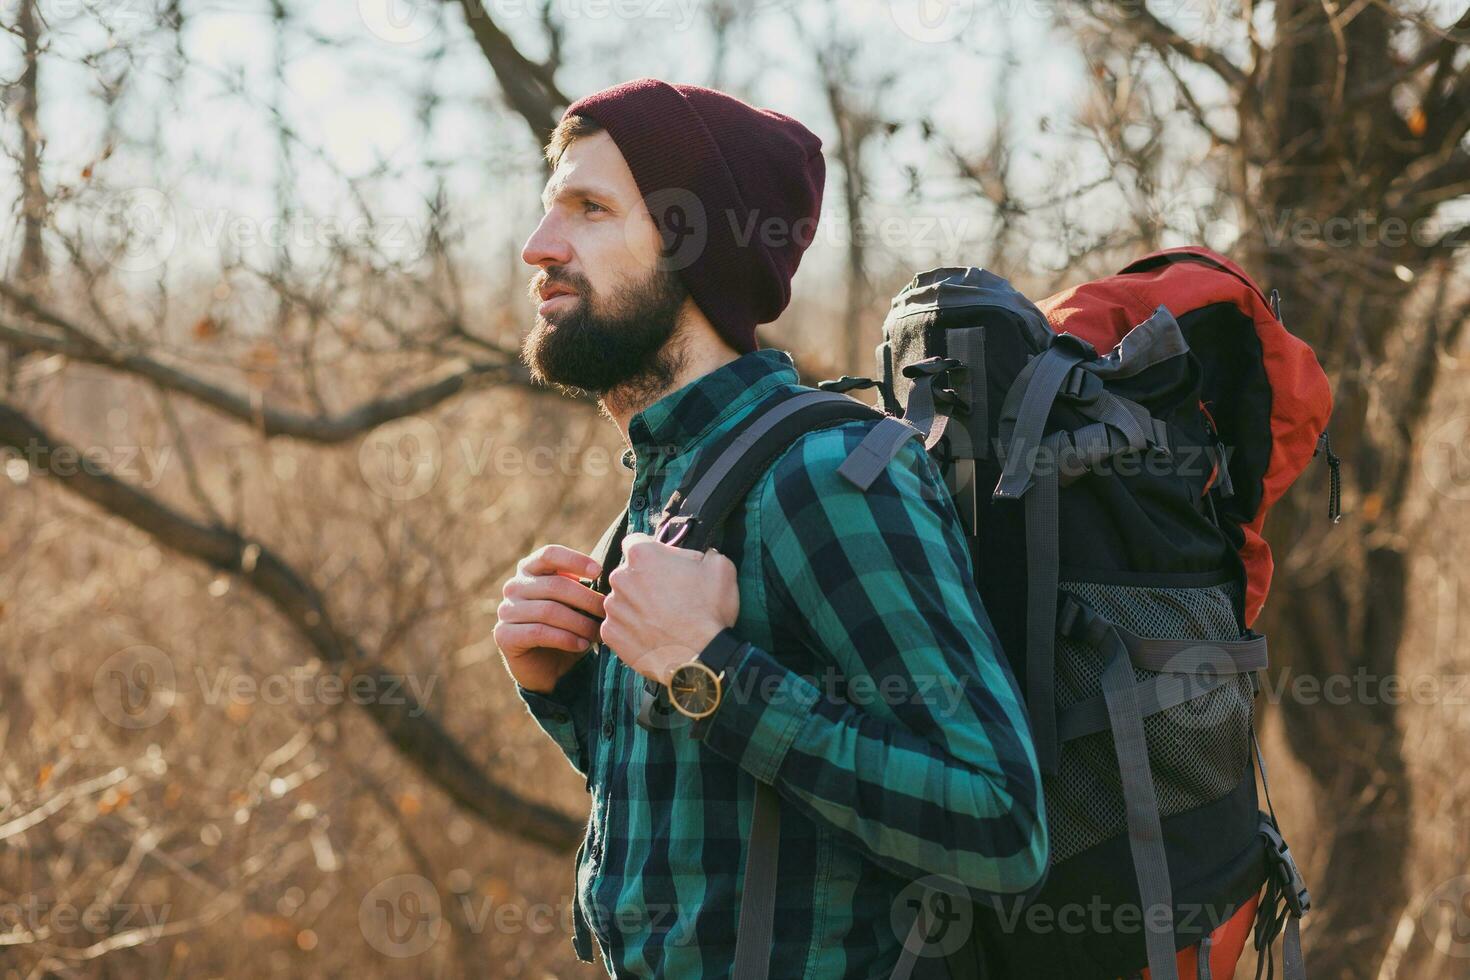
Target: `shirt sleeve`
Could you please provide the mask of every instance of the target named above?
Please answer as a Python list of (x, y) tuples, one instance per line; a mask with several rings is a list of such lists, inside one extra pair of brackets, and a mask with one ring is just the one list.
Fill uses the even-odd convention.
[(766, 599), (775, 629), (795, 629), (828, 670), (813, 679), (790, 670), (768, 651), (749, 644), (725, 655), (726, 682), (721, 705), (692, 730), (706, 745), (777, 789), (780, 795), (880, 865), (909, 879), (937, 875), (958, 883), (978, 897), (1028, 892), (1046, 876), (1048, 842), (1037, 761), (1019, 691), (974, 585), (968, 546), (943, 477), (920, 443), (910, 439), (865, 492), (836, 471), (871, 426), (857, 422), (807, 434), (775, 463), (751, 500), (758, 509)]
[(577, 661), (556, 683), (551, 691), (545, 694), (528, 690), (516, 682), (515, 689), (533, 717), (546, 734), (557, 743), (575, 770), (585, 777), (588, 770), (588, 733), (592, 700), (591, 687), (599, 649), (595, 644), (593, 649)]

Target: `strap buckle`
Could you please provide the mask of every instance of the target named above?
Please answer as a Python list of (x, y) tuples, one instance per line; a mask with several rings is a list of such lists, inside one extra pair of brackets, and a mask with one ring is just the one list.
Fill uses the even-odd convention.
[(872, 378), (844, 375), (836, 379), (826, 380), (817, 383), (817, 388), (822, 390), (843, 393), (850, 391), (876, 387), (880, 387), (880, 382)]
[(965, 367), (962, 362), (955, 358), (936, 355), (903, 366), (901, 373), (906, 377), (912, 379), (928, 375), (939, 375), (953, 369)]
[(1064, 379), (1057, 396), (1079, 406), (1093, 405), (1104, 392), (1105, 388), (1103, 380), (1093, 372), (1084, 369), (1083, 364), (1079, 363), (1072, 368)]
[(1311, 907), (1310, 895), (1297, 865), (1284, 839), (1270, 818), (1263, 815), (1258, 830), (1259, 834), (1266, 840), (1268, 847), (1268, 866), (1282, 892), (1282, 896), (1294, 917), (1301, 918)]
[(665, 513), (655, 531), (654, 540), (671, 545), (677, 545), (699, 522), (698, 518), (692, 515), (672, 514)]
[(948, 414), (964, 414), (969, 412), (969, 402), (952, 386), (943, 387), (939, 385), (952, 385), (953, 381), (947, 374), (951, 371), (965, 371), (969, 367), (957, 358), (936, 355), (905, 365), (901, 370), (903, 376), (921, 384), (923, 378), (930, 378), (931, 396), (936, 410), (946, 410)]

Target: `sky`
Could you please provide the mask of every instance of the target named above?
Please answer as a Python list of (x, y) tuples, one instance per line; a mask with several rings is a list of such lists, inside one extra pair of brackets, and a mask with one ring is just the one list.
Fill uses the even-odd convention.
[[(399, 230), (384, 233), (388, 251), (411, 255), (422, 243), (425, 207), (441, 174), (457, 221), (472, 248), (510, 264), (539, 215), (540, 161), (528, 128), (500, 104), (497, 85), (456, 4), (430, 0), (289, 1), (283, 90), (274, 79), (277, 37), (264, 0), (182, 3), (187, 67), (178, 80), (172, 37), (157, 30), (152, 0), (41, 0), (49, 31), (41, 85), (46, 182), (57, 199), (77, 195), (57, 212), (62, 226), (97, 230), (108, 211), (145, 212), (164, 228), (168, 269), (180, 274), (236, 248), (269, 266), (274, 241), (291, 242), (293, 262), (319, 249), (338, 221), (346, 235), (367, 234), (349, 193), (349, 177), (376, 217)], [(1040, 132), (1040, 116), (1066, 116), (1084, 84), (1082, 58), (1053, 28), (1050, 5), (1039, 0), (866, 0), (844, 3), (744, 0), (750, 16), (734, 34), (717, 78), (710, 20), (715, 0), (490, 0), (490, 16), (534, 59), (547, 53), (538, 11), (546, 1), (565, 30), (558, 85), (571, 98), (640, 74), (722, 87), (756, 103), (796, 116), (833, 147), (834, 131), (810, 48), (838, 36), (852, 41), (853, 95), (900, 119), (925, 115), (962, 148), (979, 148), (998, 124), (1010, 127), (1024, 152), (1018, 179), (1044, 191), (1047, 156), (1061, 151), (1060, 137)], [(913, 260), (961, 261), (966, 237), (984, 228), (979, 212), (967, 218), (949, 169), (908, 127), (873, 150), (874, 217), (892, 219), (873, 233)], [(812, 264), (837, 263), (845, 243), (838, 168), (829, 161), (828, 191)], [(11, 218), (3, 244), (14, 250), (18, 184), (12, 172), (0, 178), (0, 196)], [(269, 120), (277, 109), (300, 138), (284, 165)], [(276, 181), (285, 179), (300, 215), (288, 226), (276, 222)], [(122, 77), (124, 94), (110, 123), (103, 84)], [(6, 78), (19, 71), (19, 45), (10, 38), (0, 59)], [(908, 166), (923, 175), (924, 201), (909, 197)], [(996, 91), (1004, 76), (1012, 111), (997, 119)], [(12, 23), (19, 0), (0, 0), (0, 17)], [(12, 151), (18, 145), (12, 108), (4, 141)], [(155, 275), (147, 253), (128, 272)], [(421, 109), (426, 92), (437, 100), (426, 125)], [(108, 160), (96, 160), (110, 141), (118, 145)]]

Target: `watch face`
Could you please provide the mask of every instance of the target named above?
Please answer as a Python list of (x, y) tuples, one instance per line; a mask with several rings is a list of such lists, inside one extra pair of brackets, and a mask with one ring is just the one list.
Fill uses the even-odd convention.
[(711, 670), (702, 664), (692, 663), (678, 667), (671, 677), (669, 685), (670, 699), (681, 712), (693, 718), (700, 718), (712, 713), (718, 705), (720, 693), (718, 680)]

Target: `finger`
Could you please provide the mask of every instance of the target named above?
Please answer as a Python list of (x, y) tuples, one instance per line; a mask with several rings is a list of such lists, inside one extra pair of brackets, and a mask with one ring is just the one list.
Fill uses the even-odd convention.
[(518, 600), (504, 606), (499, 618), (501, 622), (516, 624), (539, 623), (557, 627), (589, 640), (595, 639), (599, 621), (559, 602), (547, 600)]
[(518, 600), (553, 600), (599, 618), (605, 616), (604, 595), (572, 579), (559, 575), (543, 575), (520, 579), (512, 597)]
[(568, 573), (581, 577), (596, 579), (600, 574), (601, 566), (589, 556), (572, 548), (560, 545), (548, 545), (531, 554), (522, 562), (520, 570), (529, 575), (548, 575)]
[(576, 653), (590, 650), (591, 641), (567, 630), (543, 623), (526, 623), (522, 624), (503, 624), (498, 627), (495, 634), (497, 644), (508, 656), (518, 656), (539, 648), (547, 648)]

